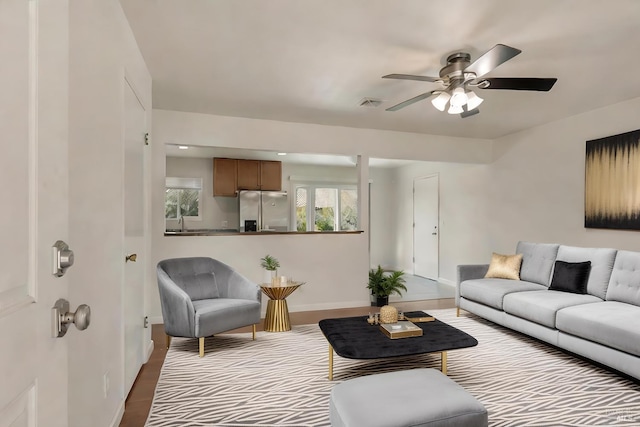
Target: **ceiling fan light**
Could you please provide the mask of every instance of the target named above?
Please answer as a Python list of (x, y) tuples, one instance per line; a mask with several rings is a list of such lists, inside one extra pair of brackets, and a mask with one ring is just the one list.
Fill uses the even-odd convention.
[(452, 106), (461, 107), (467, 102), (467, 95), (463, 87), (458, 87), (453, 90), (451, 97), (450, 102)]
[(440, 111), (444, 111), (447, 103), (449, 101), (450, 95), (446, 92), (443, 91), (435, 98), (431, 100), (432, 103), (434, 107)]
[(476, 95), (473, 91), (469, 91), (467, 94), (467, 99), (468, 97), (467, 104), (467, 108), (468, 110), (472, 110), (478, 107), (483, 101), (483, 99)]
[(451, 114), (459, 114), (463, 113), (464, 110), (463, 110), (462, 106), (456, 106), (452, 104), (451, 103), (449, 110), (448, 108), (448, 113)]

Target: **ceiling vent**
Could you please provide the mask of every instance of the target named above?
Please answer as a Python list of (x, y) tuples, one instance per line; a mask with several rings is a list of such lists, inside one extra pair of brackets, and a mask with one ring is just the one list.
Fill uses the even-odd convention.
[(375, 108), (382, 104), (382, 100), (371, 98), (364, 98), (359, 102), (359, 106), (364, 107)]

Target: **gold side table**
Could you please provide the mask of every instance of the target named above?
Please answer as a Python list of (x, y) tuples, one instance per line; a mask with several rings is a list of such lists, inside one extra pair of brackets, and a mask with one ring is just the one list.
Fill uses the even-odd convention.
[(262, 292), (270, 298), (268, 302), (267, 307), (264, 324), (264, 331), (271, 332), (291, 331), (291, 327), (286, 297), (290, 295), (299, 287), (305, 283), (297, 282), (288, 282), (284, 285), (277, 285), (264, 283), (260, 285)]

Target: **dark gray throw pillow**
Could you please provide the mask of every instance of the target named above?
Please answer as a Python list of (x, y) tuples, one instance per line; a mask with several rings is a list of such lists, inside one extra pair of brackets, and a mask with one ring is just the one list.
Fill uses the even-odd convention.
[(586, 294), (588, 280), (590, 271), (591, 261), (572, 263), (561, 261), (556, 261), (554, 269), (552, 281), (549, 289), (552, 290), (582, 294)]

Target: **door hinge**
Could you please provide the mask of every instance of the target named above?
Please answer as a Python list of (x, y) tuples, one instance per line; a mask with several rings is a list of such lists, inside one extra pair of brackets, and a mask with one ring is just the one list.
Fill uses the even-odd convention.
[(145, 145), (149, 145), (149, 133), (145, 133), (144, 139), (145, 143)]
[(143, 322), (144, 328), (148, 328), (149, 326), (149, 321), (148, 316), (145, 316), (144, 319), (144, 324)]

